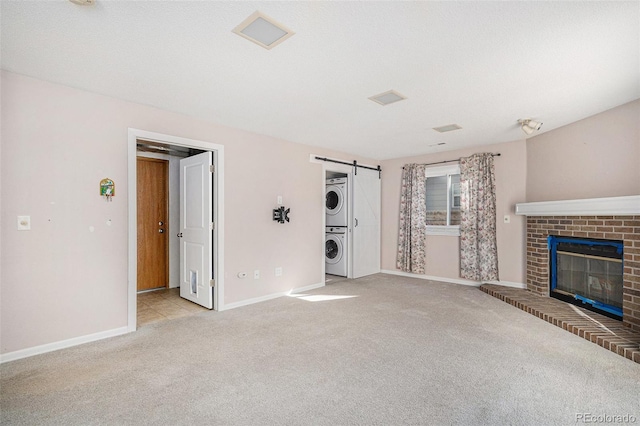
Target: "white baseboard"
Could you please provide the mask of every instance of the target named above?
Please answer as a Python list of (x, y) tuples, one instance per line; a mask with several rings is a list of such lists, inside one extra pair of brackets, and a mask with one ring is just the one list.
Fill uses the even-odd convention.
[(487, 281), (483, 283), (489, 284), (493, 284), (502, 286), (511, 287), (515, 288), (526, 289), (526, 284), (522, 283), (505, 281), (500, 280), (502, 281)]
[(312, 290), (315, 289), (325, 286), (325, 282), (315, 284), (304, 287), (294, 289), (289, 292), (290, 293), (299, 293)]
[(83, 344), (100, 340), (125, 334), (130, 332), (127, 326), (92, 334), (69, 339), (33, 347), (20, 350), (3, 354), (0, 355), (0, 363), (4, 363), (16, 360), (50, 352)]
[(288, 291), (274, 293), (267, 295), (231, 303), (225, 304), (222, 310), (227, 310), (258, 303), (288, 295), (294, 293), (298, 293), (312, 290), (318, 288), (322, 287), (326, 284), (324, 282), (320, 283), (298, 288), (295, 288)]
[(464, 285), (471, 286), (479, 287), (482, 283), (474, 281), (464, 279), (460, 279), (441, 277), (410, 273), (394, 270), (381, 270), (381, 273), (383, 273), (400, 276), (415, 278), (434, 281), (445, 282)]
[[(461, 279), (416, 274), (395, 270), (381, 270), (381, 273), (383, 273), (400, 276), (415, 278), (434, 281), (445, 282), (456, 284), (478, 287), (486, 282), (483, 282)], [(526, 284), (506, 281), (487, 281), (486, 283), (518, 288), (526, 288)]]

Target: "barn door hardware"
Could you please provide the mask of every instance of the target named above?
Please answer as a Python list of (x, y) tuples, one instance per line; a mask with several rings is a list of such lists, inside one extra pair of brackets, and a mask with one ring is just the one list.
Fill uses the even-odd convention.
[(379, 165), (376, 167), (371, 167), (358, 164), (356, 160), (354, 160), (351, 163), (338, 160), (331, 159), (323, 157), (315, 156), (316, 161), (317, 160), (334, 163), (348, 165), (353, 166), (354, 170), (354, 174), (358, 175), (357, 174), (357, 169), (360, 168), (378, 171), (379, 175), (379, 178), (381, 178), (381, 166)]

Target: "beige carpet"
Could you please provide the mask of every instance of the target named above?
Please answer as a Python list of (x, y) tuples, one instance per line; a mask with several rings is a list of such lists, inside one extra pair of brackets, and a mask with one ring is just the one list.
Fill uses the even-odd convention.
[(1, 365), (0, 402), (2, 424), (46, 425), (133, 424), (296, 425), (500, 424), (575, 425), (577, 416), (632, 415), (639, 424), (640, 365), (630, 361), (497, 300), (475, 288), (385, 275), (377, 275), (356, 280), (343, 280), (297, 297), (286, 297), (224, 312), (207, 312), (147, 326), (131, 334)]

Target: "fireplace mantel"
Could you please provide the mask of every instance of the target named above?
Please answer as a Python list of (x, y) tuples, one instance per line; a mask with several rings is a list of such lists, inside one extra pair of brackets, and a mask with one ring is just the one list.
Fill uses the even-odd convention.
[(516, 204), (516, 215), (533, 216), (600, 216), (605, 215), (628, 216), (640, 215), (640, 195), (636, 196), (631, 196), (600, 198), (569, 200), (564, 200), (543, 202), (521, 203)]

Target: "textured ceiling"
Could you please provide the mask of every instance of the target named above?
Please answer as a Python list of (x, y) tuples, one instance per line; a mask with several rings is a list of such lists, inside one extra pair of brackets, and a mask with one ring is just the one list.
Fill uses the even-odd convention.
[[(551, 130), (640, 97), (640, 2), (555, 2), (551, 1), (473, 2), (280, 2), (97, 1), (94, 6), (79, 6), (67, 1), (1, 1), (2, 69), (181, 113), (209, 121), (306, 144), (330, 148), (377, 159), (387, 159), (525, 138), (515, 120), (530, 117), (545, 122), (542, 131)], [(292, 29), (297, 34), (270, 51), (231, 33), (233, 28), (258, 9)], [(373, 102), (368, 97), (394, 88), (409, 99), (383, 107)], [(456, 123), (464, 129), (440, 135), (431, 128)]]

